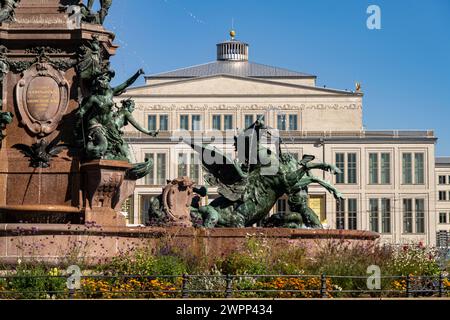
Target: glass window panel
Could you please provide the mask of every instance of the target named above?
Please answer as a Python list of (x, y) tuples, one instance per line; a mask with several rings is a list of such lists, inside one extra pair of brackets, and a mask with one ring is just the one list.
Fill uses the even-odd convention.
[(348, 199), (348, 229), (351, 230), (357, 230), (357, 199)]
[(149, 171), (151, 172), (145, 177), (145, 184), (148, 185), (153, 185), (155, 184), (155, 180), (154, 169), (155, 159), (154, 154), (150, 153), (146, 153), (145, 156), (145, 161), (150, 160), (151, 160), (152, 164), (151, 167), (153, 168)]
[(420, 234), (425, 233), (425, 205), (424, 207), (425, 202), (424, 199), (416, 199), (415, 203), (416, 205), (415, 211), (416, 223), (416, 233)]
[(370, 226), (370, 230), (374, 232), (379, 232), (379, 200), (377, 199), (370, 199), (369, 202), (369, 214)]
[(336, 228), (339, 230), (344, 230), (345, 228), (345, 201), (343, 200), (341, 201), (336, 201)]
[(403, 199), (403, 231), (405, 234), (409, 234), (413, 233), (413, 218), (412, 203), (412, 199)]
[(442, 212), (440, 213), (439, 214), (439, 223), (442, 224), (447, 224), (447, 214), (446, 212)]
[(225, 115), (224, 118), (224, 130), (232, 130), (233, 128), (233, 115)]
[(378, 154), (376, 153), (370, 153), (369, 156), (369, 183), (372, 184), (377, 184), (379, 183), (378, 176)]
[(249, 128), (255, 121), (254, 120), (254, 115), (245, 115), (245, 129)]
[(143, 224), (147, 222), (146, 220), (148, 219), (148, 212), (151, 204), (154, 198), (154, 196), (148, 195), (140, 195), (139, 198), (139, 205), (140, 213), (139, 211), (140, 221), (134, 223), (141, 223)]
[(213, 115), (212, 120), (212, 129), (217, 130), (222, 130), (221, 125), (221, 115)]
[(412, 154), (410, 153), (404, 153), (402, 157), (402, 168), (403, 184), (412, 184)]
[(263, 121), (265, 121), (265, 115), (263, 114), (259, 114), (258, 116), (257, 114), (257, 119), (259, 119)]
[(446, 176), (439, 176), (439, 184), (441, 185), (445, 185), (446, 183)]
[(165, 185), (167, 181), (166, 176), (167, 165), (166, 160), (166, 154), (157, 154), (157, 174), (156, 172), (157, 178), (157, 182), (156, 180), (157, 185)]
[(446, 201), (447, 199), (447, 192), (445, 191), (439, 191), (439, 201)]
[(345, 183), (345, 154), (343, 153), (336, 153), (336, 162), (335, 160), (336, 165), (341, 171), (341, 173), (337, 174), (336, 177), (336, 183), (341, 184)]
[(382, 223), (382, 233), (386, 234), (390, 234), (391, 232), (391, 200), (389, 199), (382, 199), (381, 202)]
[(356, 153), (349, 153), (348, 156), (348, 183), (351, 184), (356, 184), (357, 182), (357, 157)]
[(289, 130), (292, 131), (297, 131), (298, 129), (298, 115), (289, 115)]
[(191, 154), (190, 157), (190, 178), (196, 182), (199, 182), (200, 174), (200, 168), (198, 156), (197, 154)]
[(199, 115), (192, 115), (192, 130), (195, 131), (201, 130), (201, 116)]
[(391, 182), (391, 157), (389, 153), (382, 153), (381, 156), (381, 184), (390, 184)]
[(148, 118), (148, 130), (155, 131), (157, 130), (157, 120), (156, 115), (149, 115)]
[(185, 130), (189, 130), (189, 116), (187, 115), (180, 115), (180, 129)]
[(415, 160), (414, 164), (415, 168), (415, 184), (424, 184), (424, 154), (422, 153), (416, 153), (415, 156)]
[(187, 167), (187, 154), (183, 153), (179, 153), (178, 156), (178, 177), (181, 177), (188, 176)]
[(168, 131), (168, 115), (160, 115), (160, 123), (159, 130), (162, 131)]
[(286, 131), (286, 115), (278, 115), (277, 118), (277, 126), (278, 130), (282, 131)]

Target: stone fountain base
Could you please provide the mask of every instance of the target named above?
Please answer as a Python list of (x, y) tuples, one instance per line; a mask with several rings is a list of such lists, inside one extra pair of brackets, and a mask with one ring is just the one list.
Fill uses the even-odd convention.
[(180, 248), (184, 252), (199, 257), (207, 257), (211, 260), (238, 250), (245, 244), (249, 235), (253, 235), (266, 239), (273, 246), (285, 247), (289, 245), (301, 246), (312, 253), (318, 248), (332, 241), (347, 241), (350, 245), (359, 244), (373, 244), (379, 238), (378, 234), (364, 231), (269, 229), (252, 228), (246, 229), (202, 229), (175, 227), (169, 228), (118, 228), (90, 226), (52, 225), (12, 225), (0, 224), (0, 263), (16, 264), (19, 259), (23, 261), (30, 260), (51, 263), (65, 262), (68, 256), (73, 257), (75, 253), (81, 261), (88, 264), (95, 264), (112, 258), (122, 253), (128, 253), (139, 248), (145, 248), (152, 251), (165, 246)]

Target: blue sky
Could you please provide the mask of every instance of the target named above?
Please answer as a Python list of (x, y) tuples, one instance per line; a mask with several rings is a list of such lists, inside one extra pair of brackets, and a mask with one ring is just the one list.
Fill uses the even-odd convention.
[[(116, 43), (122, 47), (111, 61), (117, 73), (116, 82), (121, 81), (141, 67), (149, 74), (200, 64), (215, 60), (215, 44), (227, 39), (233, 18), (238, 39), (250, 43), (250, 61), (277, 66), (318, 75), (318, 85), (342, 89), (353, 89), (356, 81), (361, 82), (364, 93), (364, 123), (367, 129), (434, 129), (438, 138), (437, 156), (450, 156), (450, 0), (348, 0), (344, 1), (324, 0), (226, 0), (115, 0), (105, 26), (117, 34)], [(370, 30), (366, 27), (367, 7), (372, 4), (380, 6), (382, 15), (382, 30)]]

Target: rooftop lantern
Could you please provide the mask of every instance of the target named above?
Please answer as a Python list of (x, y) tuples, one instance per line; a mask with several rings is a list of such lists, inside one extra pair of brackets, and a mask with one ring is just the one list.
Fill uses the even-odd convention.
[(217, 44), (217, 61), (248, 61), (249, 44), (245, 43), (235, 40), (236, 32), (231, 29), (230, 34), (231, 40), (227, 41)]

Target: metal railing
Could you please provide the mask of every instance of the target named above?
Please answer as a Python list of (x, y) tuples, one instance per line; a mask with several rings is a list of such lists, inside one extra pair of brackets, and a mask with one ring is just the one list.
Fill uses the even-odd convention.
[(236, 298), (319, 298), (327, 299), (332, 298), (387, 298), (391, 297), (402, 298), (430, 297), (441, 298), (450, 297), (450, 282), (443, 273), (437, 276), (379, 276), (380, 287), (376, 289), (369, 289), (367, 285), (368, 276), (332, 276), (323, 274), (321, 275), (202, 275), (162, 276), (127, 275), (84, 275), (74, 280), (79, 281), (77, 286), (73, 286), (74, 282), (73, 276), (64, 275), (52, 276), (18, 275), (0, 276), (0, 299), (137, 299), (164, 298), (168, 299), (181, 298), (221, 298), (225, 299)]

